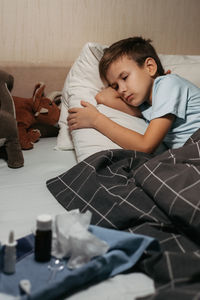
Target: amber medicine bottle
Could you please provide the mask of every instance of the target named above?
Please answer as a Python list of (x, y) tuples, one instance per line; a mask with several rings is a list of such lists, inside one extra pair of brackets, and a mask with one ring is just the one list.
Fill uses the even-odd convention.
[(43, 214), (38, 216), (36, 221), (36, 225), (35, 246), (35, 260), (39, 262), (46, 262), (50, 260), (51, 258), (51, 253), (52, 233), (52, 219), (50, 215)]

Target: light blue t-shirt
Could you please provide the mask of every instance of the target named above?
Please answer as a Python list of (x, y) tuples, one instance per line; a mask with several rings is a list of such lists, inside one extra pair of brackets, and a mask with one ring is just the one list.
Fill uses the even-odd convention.
[(177, 148), (182, 146), (188, 139), (200, 126), (200, 88), (199, 88), (187, 80), (175, 74), (171, 74), (163, 76), (157, 77), (154, 82), (152, 93), (152, 107), (146, 103), (141, 105), (140, 108), (143, 116), (148, 123), (153, 119), (161, 117), (167, 114), (172, 114), (176, 116), (175, 120), (171, 128), (165, 137), (164, 141), (169, 148)]

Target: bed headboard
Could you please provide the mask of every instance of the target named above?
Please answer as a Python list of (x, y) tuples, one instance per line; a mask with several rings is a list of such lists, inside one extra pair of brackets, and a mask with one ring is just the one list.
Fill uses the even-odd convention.
[(5, 65), (1, 66), (1, 69), (11, 74), (14, 78), (14, 86), (12, 92), (13, 96), (27, 97), (31, 97), (34, 89), (35, 85), (40, 82), (44, 82), (46, 86), (45, 89), (45, 94), (49, 93), (53, 91), (62, 91), (67, 74), (69, 70), (69, 67), (61, 66), (56, 66), (36, 64), (14, 64), (16, 63)]
[(108, 45), (118, 40), (135, 35), (141, 35), (146, 38), (151, 38), (155, 47), (159, 53), (174, 54), (200, 54), (200, 37), (199, 33), (200, 23), (199, 13), (200, 9), (200, 0), (61, 0), (57, 1), (53, 0), (0, 0), (0, 18), (1, 54), (0, 61), (6, 63), (10, 61), (19, 63), (23, 62), (28, 63), (51, 63), (66, 67), (70, 67), (85, 43), (90, 42), (95, 42)]

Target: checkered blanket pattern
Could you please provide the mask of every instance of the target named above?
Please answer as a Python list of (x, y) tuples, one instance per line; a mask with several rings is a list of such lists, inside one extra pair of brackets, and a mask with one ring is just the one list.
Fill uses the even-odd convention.
[(161, 247), (161, 253), (145, 253), (136, 267), (154, 279), (156, 287), (156, 293), (143, 299), (200, 299), (200, 129), (187, 141), (184, 146), (178, 149), (166, 151), (162, 154), (154, 156), (134, 151), (122, 150), (109, 150), (96, 153), (66, 172), (57, 177), (47, 181), (47, 187), (57, 200), (68, 210), (79, 208), (82, 213), (89, 209), (92, 213), (92, 224), (151, 236), (157, 238)]

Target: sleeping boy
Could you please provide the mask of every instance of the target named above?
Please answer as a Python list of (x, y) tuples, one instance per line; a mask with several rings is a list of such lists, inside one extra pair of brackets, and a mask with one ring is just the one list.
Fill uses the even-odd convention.
[(135, 150), (148, 153), (153, 153), (163, 140), (168, 148), (180, 148), (196, 130), (200, 128), (200, 89), (189, 81), (175, 74), (165, 74), (164, 70), (156, 51), (151, 44), (151, 40), (146, 40), (141, 37), (133, 37), (116, 42), (104, 50), (104, 53), (99, 65), (100, 77), (109, 87), (95, 96), (98, 102), (123, 111), (130, 114), (144, 118), (148, 124), (145, 134), (141, 134), (120, 125), (111, 120), (101, 113), (91, 104), (86, 101), (81, 101), (82, 108), (73, 108), (69, 109), (68, 124), (70, 130), (75, 130), (81, 128), (94, 128), (106, 136), (124, 149)]

